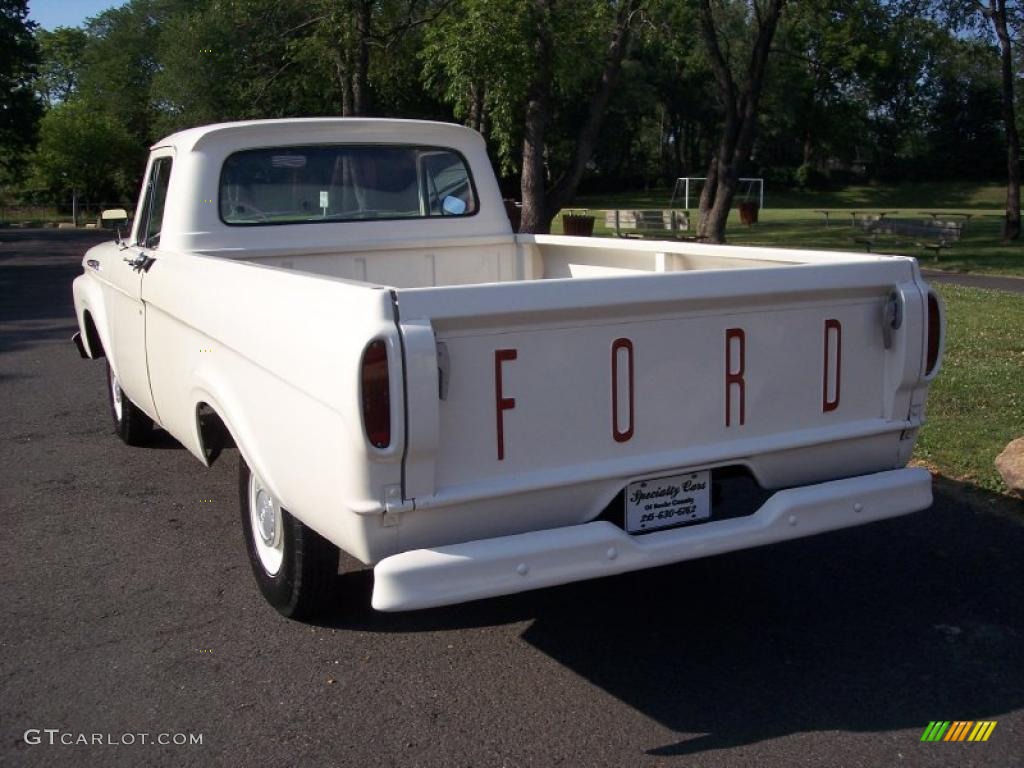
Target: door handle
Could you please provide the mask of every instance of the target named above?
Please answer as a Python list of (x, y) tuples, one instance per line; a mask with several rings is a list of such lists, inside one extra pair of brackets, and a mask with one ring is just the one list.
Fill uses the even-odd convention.
[(136, 271), (147, 271), (156, 259), (147, 255), (145, 252), (140, 251), (138, 255), (133, 258), (126, 257), (122, 260), (127, 263)]
[(892, 349), (893, 343), (894, 331), (898, 330), (902, 325), (903, 319), (903, 301), (901, 293), (897, 290), (893, 290), (889, 295), (883, 308), (883, 319), (882, 323), (883, 341), (885, 349)]

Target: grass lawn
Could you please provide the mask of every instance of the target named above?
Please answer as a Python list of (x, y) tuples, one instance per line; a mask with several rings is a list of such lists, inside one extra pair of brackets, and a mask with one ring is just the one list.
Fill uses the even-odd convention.
[(964, 480), (986, 489), (1005, 493), (1006, 489), (994, 467), (994, 459), (1010, 440), (1024, 436), (1024, 295), (982, 290), (952, 285), (938, 287), (947, 305), (948, 335), (942, 369), (931, 387), (927, 407), (927, 422), (920, 435), (914, 458), (955, 479)]
[[(985, 210), (1000, 211), (1004, 207), (1006, 190), (1005, 185), (987, 183), (916, 183), (856, 185), (822, 191), (776, 188), (766, 182), (765, 203), (768, 209), (865, 208), (876, 207), (920, 210), (935, 209), (952, 210)], [(627, 192), (608, 195), (583, 196), (577, 199), (577, 205), (595, 208), (637, 207), (667, 208), (671, 199), (672, 190), (663, 188), (640, 192)]]
[[(938, 258), (918, 246), (911, 237), (879, 236), (874, 251), (919, 257), (925, 268), (1024, 277), (1024, 241), (1009, 245), (1001, 241), (1003, 186), (988, 184), (948, 184), (904, 184), (893, 186), (856, 186), (821, 192), (766, 189), (766, 209), (761, 211), (759, 224), (749, 228), (740, 224), (736, 210), (731, 214), (727, 229), (727, 241), (736, 244), (828, 250), (863, 250), (866, 246), (854, 242), (864, 231), (851, 227), (850, 211), (874, 212), (885, 211), (892, 218), (923, 220), (929, 218), (925, 212), (972, 214), (961, 240), (942, 252)], [(604, 225), (604, 210), (616, 208), (667, 208), (672, 194), (668, 189), (645, 192), (579, 198), (578, 205), (596, 214), (595, 235), (608, 236), (612, 234)], [(561, 232), (561, 217), (556, 217), (552, 232)], [(830, 224), (826, 227), (825, 216), (818, 210), (830, 210)]]

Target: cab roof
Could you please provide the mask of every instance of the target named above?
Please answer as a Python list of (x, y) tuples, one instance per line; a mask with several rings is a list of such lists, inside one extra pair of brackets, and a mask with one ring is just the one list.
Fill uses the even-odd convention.
[(290, 144), (317, 143), (328, 141), (353, 141), (363, 143), (459, 144), (482, 142), (482, 138), (476, 131), (460, 125), (433, 121), (381, 118), (316, 117), (312, 118), (291, 118), (229, 122), (196, 127), (175, 133), (155, 143), (151, 148), (172, 146), (179, 151), (190, 151), (223, 142), (236, 146), (241, 142), (247, 145), (264, 143), (273, 144), (286, 143)]

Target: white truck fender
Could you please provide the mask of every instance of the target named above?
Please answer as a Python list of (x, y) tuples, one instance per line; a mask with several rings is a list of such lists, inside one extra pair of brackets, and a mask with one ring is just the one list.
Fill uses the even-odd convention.
[[(82, 340), (90, 358), (95, 359), (102, 356), (105, 350), (110, 348), (110, 337), (102, 290), (98, 283), (86, 273), (76, 278), (73, 282), (73, 295), (78, 325), (82, 333)], [(87, 331), (86, 313), (87, 312), (102, 346), (102, 350), (94, 349)]]
[(198, 409), (203, 403), (212, 409), (221, 420), (233, 439), (238, 450), (248, 465), (264, 482), (275, 495), (279, 497), (279, 490), (274, 482), (273, 475), (269, 473), (243, 414), (237, 412), (229, 403), (237, 402), (229, 392), (230, 386), (219, 380), (217, 376), (208, 370), (196, 371), (195, 384), (189, 394), (196, 416), (194, 426), (194, 445), (185, 447), (208, 467), (211, 463), (203, 448)]

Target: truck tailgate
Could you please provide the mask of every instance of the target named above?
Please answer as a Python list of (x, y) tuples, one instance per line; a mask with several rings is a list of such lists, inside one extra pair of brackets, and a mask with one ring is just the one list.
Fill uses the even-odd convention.
[[(920, 378), (923, 328), (921, 291), (913, 261), (898, 260), (535, 282), (397, 291), (396, 301), (407, 352), (407, 408), (406, 497), (426, 504), (529, 491), (600, 478), (631, 479), (659, 472), (735, 461), (766, 452), (894, 433), (888, 447), (867, 462), (890, 468), (897, 463), (896, 439), (907, 424), (909, 389)], [(896, 291), (903, 322), (886, 347), (882, 326), (885, 304)]]

